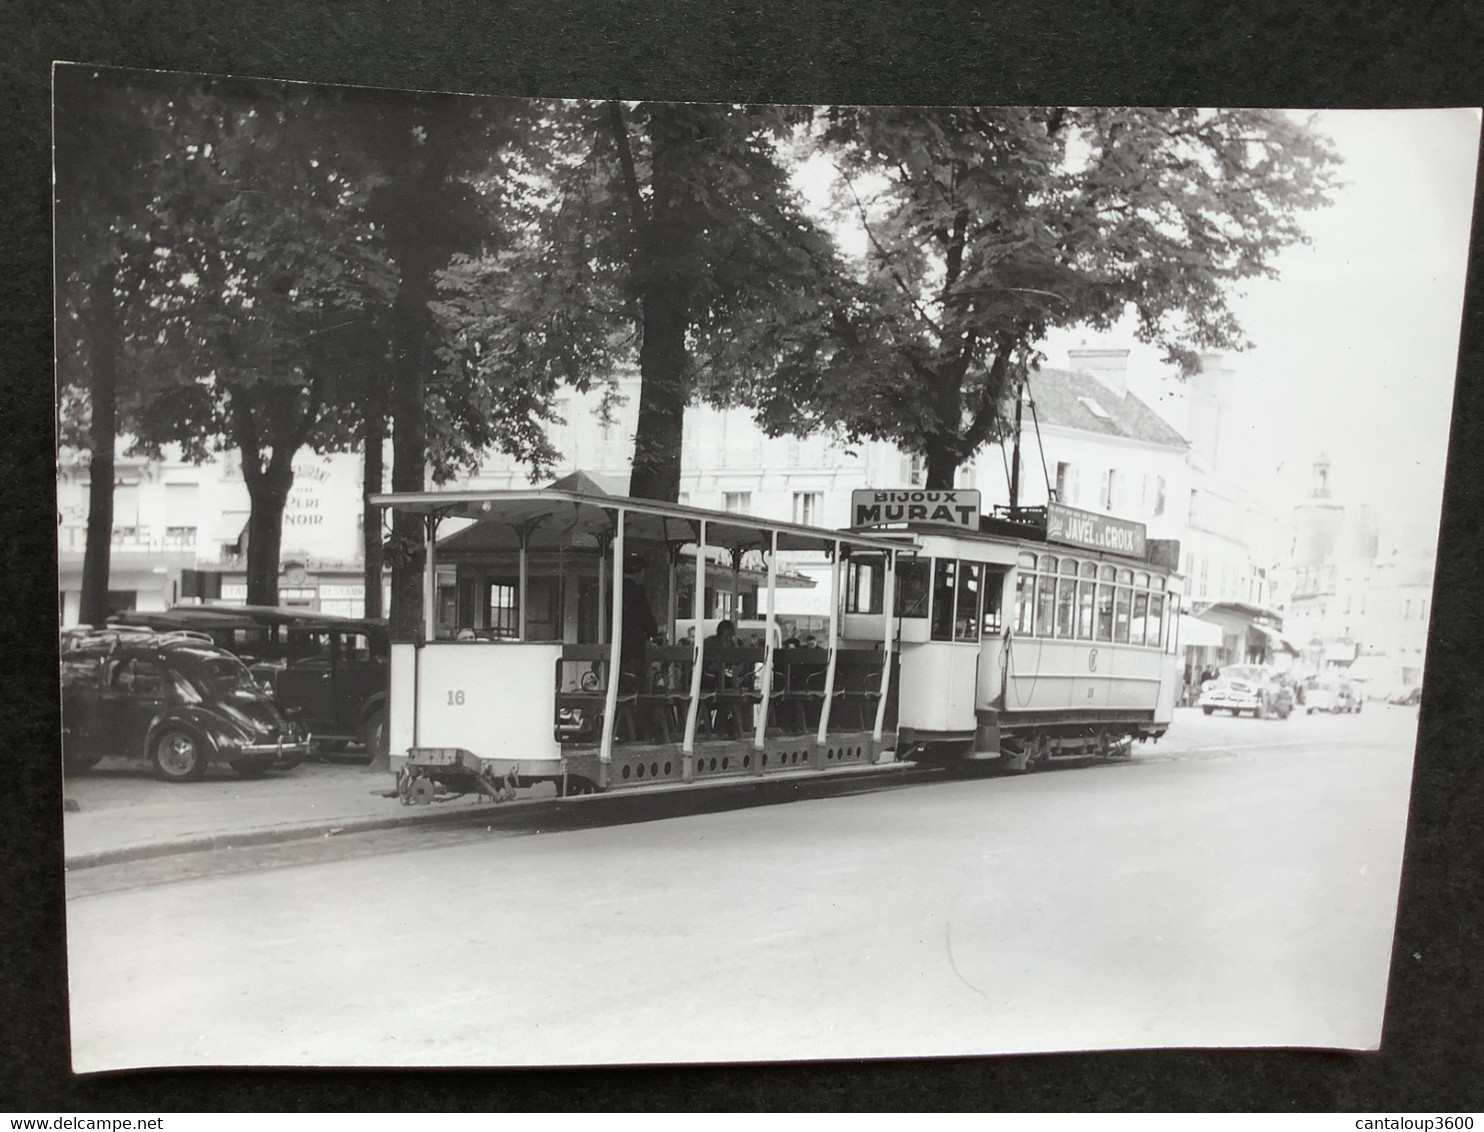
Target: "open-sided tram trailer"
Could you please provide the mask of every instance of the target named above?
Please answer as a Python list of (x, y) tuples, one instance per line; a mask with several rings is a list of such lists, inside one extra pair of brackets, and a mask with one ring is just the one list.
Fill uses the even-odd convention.
[[(1133, 739), (1159, 738), (1169, 726), (1178, 689), (1179, 580), (1172, 546), (1119, 541), (1119, 553), (1073, 534), (1067, 547), (1048, 542), (1046, 522), (1010, 522), (978, 515), (977, 492), (956, 492), (957, 507), (864, 512), (866, 525), (836, 531), (646, 500), (548, 488), (544, 490), (375, 494), (374, 505), (421, 514), (427, 526), (424, 641), (391, 645), (388, 743), (403, 802), (425, 802), (442, 791), (502, 793), (547, 780), (565, 794), (787, 775), (846, 773), (899, 757), (945, 761), (999, 759), (1018, 771), (1055, 757), (1125, 755)], [(654, 611), (671, 641), (677, 616), (703, 624), (718, 557), (736, 567), (749, 550), (766, 560), (769, 628), (760, 646), (726, 649), (703, 667), (701, 642), (647, 647), (642, 684), (622, 671), (625, 586), (611, 583), (632, 553), (668, 565), (670, 602)], [(439, 639), (439, 525), (456, 519), (477, 527), (484, 568), (466, 558), (457, 569), (486, 584), (493, 568), (514, 581), (516, 614), (500, 640)], [(822, 648), (780, 647), (773, 626), (779, 553), (821, 552), (831, 565), (828, 631)], [(1053, 506), (1051, 536), (1108, 519)], [(539, 583), (549, 605), (538, 620), (527, 602)], [(674, 596), (688, 573), (692, 608), (677, 609)]]

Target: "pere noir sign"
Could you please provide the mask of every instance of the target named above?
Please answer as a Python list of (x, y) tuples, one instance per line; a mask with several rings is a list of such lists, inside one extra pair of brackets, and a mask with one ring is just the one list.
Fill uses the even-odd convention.
[(852, 492), (852, 525), (858, 527), (884, 523), (907, 522), (940, 523), (973, 530), (978, 530), (980, 510), (980, 493), (976, 490), (860, 489)]
[(1047, 541), (1142, 558), (1146, 556), (1146, 528), (1144, 524), (1092, 512), (1088, 512), (1053, 502), (1047, 504)]

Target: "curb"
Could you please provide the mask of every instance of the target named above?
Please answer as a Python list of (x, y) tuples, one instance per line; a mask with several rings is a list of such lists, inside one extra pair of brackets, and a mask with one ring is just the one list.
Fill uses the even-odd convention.
[(305, 840), (424, 824), (436, 824), (480, 818), (494, 812), (497, 805), (504, 814), (516, 809), (523, 813), (539, 813), (541, 807), (551, 807), (557, 799), (538, 799), (525, 802), (489, 803), (479, 808), (447, 809), (429, 809), (383, 817), (355, 818), (337, 821), (329, 820), (307, 824), (206, 835), (78, 854), (65, 857), (64, 870), (71, 871), (190, 853), (250, 847), (300, 840)]

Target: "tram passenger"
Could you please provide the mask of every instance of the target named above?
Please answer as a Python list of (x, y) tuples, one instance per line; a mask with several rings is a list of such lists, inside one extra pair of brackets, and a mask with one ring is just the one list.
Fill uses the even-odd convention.
[(631, 677), (640, 691), (647, 691), (648, 677), (646, 662), (646, 645), (651, 642), (658, 644), (663, 640), (641, 579), (647, 562), (640, 555), (629, 555), (624, 562), (622, 640), (620, 646), (620, 672)]

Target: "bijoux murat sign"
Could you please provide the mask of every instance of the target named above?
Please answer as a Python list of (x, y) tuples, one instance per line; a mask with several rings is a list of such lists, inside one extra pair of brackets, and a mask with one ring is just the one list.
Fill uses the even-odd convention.
[(884, 523), (907, 522), (940, 523), (973, 530), (978, 530), (980, 510), (980, 492), (974, 490), (862, 489), (852, 491), (853, 526), (858, 527)]
[(1144, 524), (1080, 510), (1053, 502), (1047, 505), (1047, 541), (1142, 558), (1146, 556), (1146, 528)]

